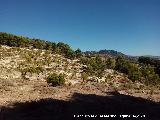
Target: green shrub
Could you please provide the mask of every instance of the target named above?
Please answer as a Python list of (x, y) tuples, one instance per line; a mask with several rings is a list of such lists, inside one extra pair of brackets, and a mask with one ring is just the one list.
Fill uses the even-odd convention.
[(116, 61), (115, 70), (116, 70), (123, 73), (128, 74), (129, 72), (129, 70), (130, 62), (125, 59), (124, 57), (120, 56), (118, 57), (117, 57)]
[(80, 58), (82, 55), (82, 53), (80, 49), (78, 48), (75, 52), (77, 58)]
[(51, 83), (53, 85), (51, 86), (56, 86), (63, 85), (65, 82), (64, 75), (63, 74), (59, 74), (59, 75), (55, 73), (51, 74), (47, 77), (47, 83)]
[(86, 79), (87, 81), (88, 75), (88, 74), (84, 72), (82, 72), (81, 77), (83, 79), (83, 83)]
[(44, 71), (44, 69), (43, 68), (39, 66), (40, 67), (30, 67), (22, 69), (19, 67), (20, 72), (21, 70), (22, 76), (25, 80), (26, 79), (25, 76), (27, 72), (31, 73), (31, 74), (35, 73), (38, 74)]
[(116, 60), (112, 58), (108, 58), (106, 62), (106, 67), (110, 69), (114, 69), (116, 65)]
[(140, 73), (137, 69), (137, 71), (133, 71), (129, 72), (128, 77), (130, 79), (134, 82), (134, 81), (139, 80), (140, 80), (142, 75), (141, 76), (141, 71)]
[(142, 66), (141, 67), (141, 71), (144, 79), (144, 83), (148, 85), (156, 85), (160, 83), (160, 79), (158, 75), (158, 74), (155, 73), (154, 69), (155, 68), (149, 65), (144, 65)]
[(99, 56), (95, 56), (97, 57), (87, 58), (88, 57), (81, 58), (81, 63), (87, 66), (88, 67), (86, 67), (83, 69), (87, 74), (92, 76), (93, 75), (100, 77), (102, 77), (104, 73), (105, 67), (105, 62), (103, 62), (102, 58)]

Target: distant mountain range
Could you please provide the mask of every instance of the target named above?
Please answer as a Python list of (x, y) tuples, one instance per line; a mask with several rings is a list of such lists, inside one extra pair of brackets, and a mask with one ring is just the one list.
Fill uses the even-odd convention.
[(92, 55), (96, 54), (109, 56), (114, 57), (120, 56), (124, 56), (126, 55), (120, 52), (118, 52), (114, 50), (109, 50), (103, 49), (105, 50), (95, 51), (88, 51), (84, 52), (85, 54)]
[[(87, 55), (98, 55), (111, 57), (116, 58), (114, 57), (122, 56), (130, 60), (136, 60), (141, 56), (133, 56), (124, 54), (124, 53), (113, 50), (109, 50), (105, 49), (104, 50), (94, 51), (85, 51), (84, 54)], [(159, 59), (160, 61), (160, 56), (145, 55), (143, 56), (152, 58), (156, 59)]]

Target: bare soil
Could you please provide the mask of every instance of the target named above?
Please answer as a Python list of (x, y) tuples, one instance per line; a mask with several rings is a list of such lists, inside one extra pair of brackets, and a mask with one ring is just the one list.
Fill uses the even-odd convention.
[[(116, 88), (112, 87), (106, 83), (97, 83), (91, 82), (72, 85), (70, 86), (68, 85), (56, 87), (53, 87), (47, 84), (45, 80), (23, 80), (19, 79), (7, 80), (1, 79), (0, 82), (0, 120), (60, 120), (83, 119), (105, 119), (100, 117), (100, 115), (113, 114), (117, 115), (116, 119), (122, 119), (119, 114), (140, 115), (138, 119), (150, 120), (160, 120), (159, 110), (160, 112), (160, 103), (159, 105), (160, 97), (160, 91), (155, 91), (151, 94), (149, 90), (141, 90), (125, 89)], [(87, 117), (84, 115), (90, 115), (92, 114), (97, 116), (93, 118)], [(132, 116), (128, 119), (137, 119)], [(110, 118), (104, 118), (107, 119), (112, 119)], [(82, 116), (78, 116), (81, 114)]]

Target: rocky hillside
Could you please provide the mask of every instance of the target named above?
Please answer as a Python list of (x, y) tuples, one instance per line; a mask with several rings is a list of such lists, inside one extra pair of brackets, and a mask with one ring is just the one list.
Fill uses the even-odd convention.
[(65, 77), (66, 83), (67, 83), (72, 80), (79, 82), (81, 79), (81, 74), (82, 70), (81, 69), (83, 65), (78, 62), (78, 59), (71, 60), (66, 58), (61, 55), (57, 54), (52, 54), (51, 51), (36, 49), (19, 48), (15, 47), (1, 46), (0, 51), (0, 68), (2, 72), (1, 71), (0, 78), (3, 79), (20, 79), (39, 80), (45, 80), (46, 77), (50, 74), (55, 72), (56, 73), (61, 73), (65, 75)]
[[(100, 57), (92, 56), (94, 57), (82, 55), (80, 50), (73, 51), (68, 45), (61, 43), (54, 45), (47, 42), (41, 41), (40, 45), (44, 44), (43, 48), (39, 46), (37, 40), (32, 41), (31, 39), (22, 37), (24, 40), (28, 39), (27, 42), (31, 44), (31, 46), (26, 44), (23, 46), (19, 45), (15, 42), (17, 39), (21, 39), (21, 37), (10, 35), (6, 37), (9, 34), (0, 33), (4, 35), (0, 37), (1, 40), (0, 53), (0, 120), (7, 120), (34, 119), (50, 119), (54, 118), (56, 119), (61, 118), (61, 114), (65, 111), (62, 110), (68, 111), (68, 106), (70, 106), (69, 112), (66, 112), (65, 116), (75, 112), (72, 110), (76, 110), (76, 115), (79, 111), (86, 112), (80, 104), (84, 105), (88, 111), (94, 109), (102, 112), (100, 109), (109, 110), (111, 114), (113, 109), (111, 105), (109, 108), (103, 106), (104, 104), (107, 106), (113, 104), (122, 106), (127, 105), (125, 109), (127, 111), (133, 108), (136, 110), (136, 108), (129, 104), (130, 102), (134, 104), (139, 107), (143, 107), (139, 112), (155, 114), (149, 110), (154, 108), (156, 113), (160, 108), (154, 106), (158, 103), (152, 106), (152, 104), (145, 101), (147, 98), (149, 101), (160, 102), (160, 87), (157, 85), (147, 85), (137, 80), (137, 71), (141, 67), (136, 63), (130, 63), (120, 58), (112, 59), (109, 57), (105, 60)], [(46, 82), (49, 75), (54, 73), (59, 74), (63, 74), (65, 81), (64, 85), (54, 87), (50, 84)], [(47, 114), (44, 112), (40, 111), (42, 118), (35, 116), (39, 114), (39, 107), (42, 100), (43, 105), (48, 112)], [(50, 112), (53, 111), (53, 103), (57, 103), (59, 110), (59, 114), (55, 110), (53, 114), (58, 115), (57, 118), (51, 116)], [(135, 68), (131, 70), (136, 73), (131, 75), (132, 80), (128, 78), (131, 77), (121, 70), (127, 70), (130, 72), (130, 66), (131, 67)], [(35, 113), (33, 118), (29, 115), (29, 111), (33, 108), (31, 107), (22, 107), (24, 106), (33, 106), (36, 108), (31, 112)], [(124, 109), (117, 109), (117, 112), (124, 113)], [(5, 39), (10, 38), (6, 41), (9, 41), (14, 38), (13, 42), (6, 42)], [(139, 99), (143, 99), (141, 101), (145, 106), (141, 106)], [(96, 100), (99, 101), (97, 107), (92, 103), (97, 104)], [(152, 75), (155, 75), (154, 71), (150, 68), (152, 71)], [(50, 48), (45, 46), (51, 45)], [(147, 105), (147, 112), (145, 112), (146, 108)], [(118, 69), (122, 67), (124, 69)], [(130, 111), (130, 112), (134, 113), (134, 111)], [(48, 101), (49, 98), (51, 102)], [(149, 78), (156, 77), (154, 76)], [(113, 108), (116, 109), (116, 106)], [(55, 48), (52, 46), (56, 46)], [(74, 95), (78, 95), (77, 97)], [(119, 64), (124, 63), (126, 64)], [(19, 116), (17, 115), (22, 114)]]
[[(83, 71), (83, 68), (87, 66), (79, 62), (79, 59), (73, 59), (73, 60), (66, 58), (63, 56), (58, 54), (54, 54), (47, 50), (34, 49), (22, 48), (3, 46), (1, 46), (0, 51), (0, 69), (2, 70), (0, 75), (0, 79), (16, 79), (35, 80), (40, 80), (45, 81), (47, 77), (50, 74), (55, 73), (60, 74), (60, 73), (64, 74), (66, 84), (72, 84), (81, 83), (82, 81), (82, 77), (81, 75)], [(87, 78), (88, 82), (89, 80), (93, 82), (103, 82), (107, 81), (107, 77), (111, 77), (109, 78), (115, 80), (128, 79), (121, 73), (119, 73), (111, 69), (106, 69), (105, 72), (104, 76), (101, 78), (99, 78), (95, 76), (88, 76)]]
[(0, 89), (2, 93), (6, 94), (6, 91), (11, 91), (15, 89), (16, 91), (15, 87), (18, 88), (17, 92), (24, 91), (26, 92), (32, 90), (34, 91), (34, 87), (35, 87), (40, 83), (44, 84), (48, 86), (46, 79), (50, 74), (55, 73), (60, 74), (60, 73), (64, 74), (65, 79), (65, 83), (66, 85), (85, 84), (101, 84), (108, 85), (114, 88), (115, 89), (121, 89), (133, 88), (140, 89), (140, 87), (145, 88), (145, 85), (144, 85), (140, 83), (132, 83), (127, 77), (127, 76), (112, 69), (105, 69), (103, 76), (103, 77), (100, 78), (95, 76), (91, 76), (91, 75), (86, 78), (85, 83), (82, 77), (82, 73), (85, 66), (87, 65), (83, 65), (80, 61), (79, 63), (79, 59), (73, 59), (73, 60), (66, 58), (63, 56), (58, 54), (54, 54), (47, 50), (34, 49), (22, 48), (3, 46), (1, 46), (0, 51), (0, 67), (1, 71), (0, 76)]

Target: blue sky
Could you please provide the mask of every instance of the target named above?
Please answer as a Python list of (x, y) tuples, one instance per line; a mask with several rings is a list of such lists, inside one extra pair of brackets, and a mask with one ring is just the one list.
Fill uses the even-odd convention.
[(14, 34), (43, 39), (57, 42), (62, 41), (69, 44), (74, 49), (79, 48), (83, 50), (90, 50), (111, 49), (119, 51), (129, 55), (160, 55), (160, 0), (0, 0), (0, 31), (5, 32), (13, 33)]

